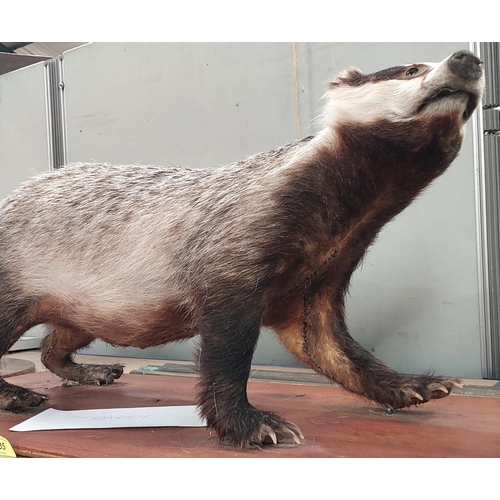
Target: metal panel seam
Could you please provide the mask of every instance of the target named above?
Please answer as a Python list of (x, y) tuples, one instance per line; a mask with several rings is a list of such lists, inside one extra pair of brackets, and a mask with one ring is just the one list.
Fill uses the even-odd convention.
[(485, 135), (485, 125), (488, 120), (484, 111), (493, 112), (490, 101), (500, 98), (496, 93), (499, 61), (494, 56), (499, 44), (491, 42), (470, 42), (470, 49), (485, 61), (486, 80), (491, 83), (483, 100), (483, 108), (479, 107), (472, 122), (473, 128), (474, 162), (476, 206), (478, 284), (479, 294), (481, 357), (483, 378), (499, 379), (500, 375), (500, 323), (499, 319), (500, 309), (498, 302), (498, 289), (500, 285), (500, 271), (497, 257), (500, 247), (500, 212), (499, 208), (500, 186), (496, 173), (498, 166), (497, 136), (491, 134)]
[(46, 62), (44, 67), (45, 73), (45, 87), (47, 118), (47, 130), (49, 158), (48, 157), (50, 170), (54, 170), (66, 164), (67, 160), (67, 140), (66, 125), (65, 92), (64, 74), (63, 55)]

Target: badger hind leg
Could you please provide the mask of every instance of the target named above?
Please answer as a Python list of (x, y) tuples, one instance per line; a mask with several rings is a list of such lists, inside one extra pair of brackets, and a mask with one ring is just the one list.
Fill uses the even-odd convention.
[(90, 364), (79, 364), (74, 362), (73, 357), (73, 353), (91, 343), (95, 338), (84, 331), (74, 327), (62, 326), (50, 327), (49, 333), (42, 342), (41, 359), (44, 365), (51, 371), (62, 378), (83, 385), (104, 385), (111, 384), (123, 374), (123, 366), (119, 364), (108, 365)]
[[(29, 309), (29, 305), (16, 305), (16, 307), (8, 307), (6, 303), (0, 295), (0, 357), (7, 353), (11, 346), (31, 327), (36, 325), (30, 319)], [(29, 389), (18, 386), (7, 382), (0, 376), (0, 410), (13, 411), (21, 411), (28, 408), (40, 406), (48, 398), (42, 394), (37, 393)]]
[(258, 339), (260, 327), (260, 318), (254, 313), (220, 307), (216, 314), (202, 322), (201, 333), (202, 341), (199, 356), (200, 381), (199, 386), (199, 403), (202, 415), (206, 418), (208, 427), (216, 431), (221, 443), (244, 448), (262, 445), (273, 445), (286, 441), (298, 444), (304, 437), (298, 427), (271, 412), (261, 411), (250, 404), (247, 397), (247, 386), (253, 353)]

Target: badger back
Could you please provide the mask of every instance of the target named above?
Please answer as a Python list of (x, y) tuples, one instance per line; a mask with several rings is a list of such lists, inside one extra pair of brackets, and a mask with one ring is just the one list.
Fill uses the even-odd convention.
[(308, 138), (269, 152), (258, 154), (224, 167), (199, 169), (169, 166), (75, 164), (29, 181), (0, 204), (0, 266), (7, 268), (27, 295), (38, 297), (56, 297), (60, 303), (85, 305), (89, 315), (115, 316), (127, 309), (142, 316), (165, 302), (193, 308), (196, 300), (204, 300), (207, 290), (252, 287), (267, 273), (263, 248), (270, 247), (278, 226), (273, 217), (276, 202), (274, 191), (281, 185), (287, 168), (308, 144)]

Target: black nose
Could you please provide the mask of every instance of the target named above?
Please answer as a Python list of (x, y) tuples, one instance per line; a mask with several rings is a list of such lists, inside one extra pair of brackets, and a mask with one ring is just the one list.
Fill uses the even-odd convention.
[(472, 53), (465, 50), (461, 50), (451, 55), (448, 59), (447, 63), (452, 73), (466, 80), (476, 80), (481, 77), (483, 70), (483, 63)]

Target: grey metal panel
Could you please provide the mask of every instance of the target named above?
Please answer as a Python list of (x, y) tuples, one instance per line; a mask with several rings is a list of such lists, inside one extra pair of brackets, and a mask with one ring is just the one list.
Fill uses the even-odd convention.
[(92, 160), (131, 163), (136, 162), (161, 164), (166, 162), (196, 166), (215, 166), (239, 159), (243, 156), (281, 145), (295, 136), (295, 119), (291, 44), (145, 43), (94, 43), (65, 53), (66, 100), (68, 127), (68, 162)]
[[(114, 162), (175, 163), (197, 166), (222, 164), (293, 140), (296, 136), (296, 124), (292, 48), (290, 44), (102, 44), (97, 42), (65, 54), (66, 94), (69, 161), (93, 160)], [(461, 154), (448, 172), (431, 186), (417, 202), (385, 228), (354, 277), (348, 307), (348, 318), (353, 336), (393, 368), (409, 373), (429, 370), (466, 377), (481, 377), (472, 139), (470, 129)], [(335, 43), (297, 44), (298, 75), (302, 136), (319, 129), (318, 123), (309, 121), (317, 117), (325, 80), (344, 67), (357, 66), (367, 72), (396, 64), (440, 60), (461, 48), (468, 48), (468, 42), (450, 43)], [(299, 365), (297, 361), (282, 349), (275, 338), (266, 331), (253, 358), (256, 363)], [(113, 351), (131, 355), (191, 359), (192, 342), (160, 349)], [(93, 352), (111, 353), (101, 344)]]
[[(46, 111), (44, 77), (44, 63), (42, 62), (0, 76), (0, 199), (8, 195), (24, 181), (36, 174), (48, 170), (48, 156), (46, 126)], [(26, 333), (25, 337), (35, 336), (39, 337), (43, 335), (43, 327), (36, 327)]]
[(7, 196), (22, 182), (37, 173), (48, 170), (48, 156), (46, 126), (46, 113), (44, 75), (44, 62), (0, 76), (0, 198)]
[(500, 305), (499, 301), (500, 283), (500, 181), (498, 170), (500, 158), (500, 42), (474, 42), (471, 47), (485, 63), (486, 89), (483, 98), (483, 106), (474, 117), (475, 132), (479, 139), (475, 146), (478, 242), (478, 266), (480, 270), (479, 290), (480, 302), (480, 315), (482, 335), (483, 377), (498, 379), (500, 375)]

